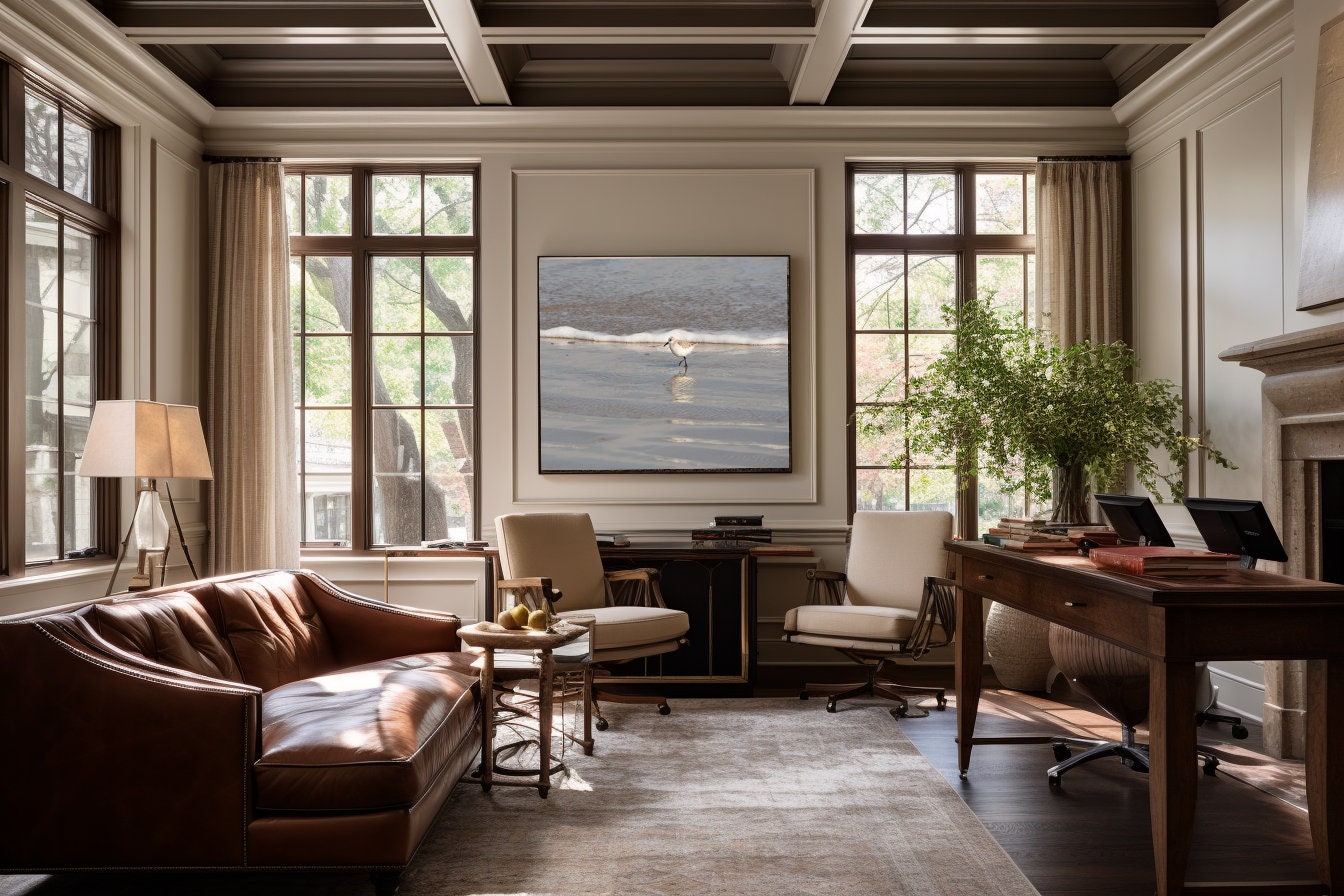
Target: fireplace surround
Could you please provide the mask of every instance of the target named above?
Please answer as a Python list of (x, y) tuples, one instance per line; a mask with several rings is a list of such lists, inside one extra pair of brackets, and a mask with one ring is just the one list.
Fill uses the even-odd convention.
[[(1266, 565), (1291, 576), (1324, 579), (1323, 540), (1326, 522), (1322, 517), (1322, 472), (1324, 463), (1344, 460), (1344, 324), (1335, 324), (1234, 346), (1219, 354), (1220, 359), (1264, 372), (1262, 389), (1263, 501), (1275, 521), (1288, 555), (1287, 563)], [(1305, 757), (1306, 684), (1304, 662), (1298, 661), (1265, 661), (1264, 745), (1271, 754), (1286, 758)]]

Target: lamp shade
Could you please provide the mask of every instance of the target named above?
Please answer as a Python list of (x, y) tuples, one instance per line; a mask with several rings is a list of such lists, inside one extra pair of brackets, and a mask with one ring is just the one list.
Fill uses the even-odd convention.
[(213, 479), (198, 411), (195, 407), (139, 400), (104, 400), (95, 404), (78, 475), (88, 477), (138, 477), (154, 479)]

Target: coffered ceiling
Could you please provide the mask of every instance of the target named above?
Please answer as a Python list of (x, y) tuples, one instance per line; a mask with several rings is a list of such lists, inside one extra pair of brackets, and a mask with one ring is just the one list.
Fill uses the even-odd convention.
[(86, 0), (131, 40), (144, 48), (216, 107), (593, 107), (598, 106), (1109, 107), (1240, 6), (1242, 0), (682, 0)]

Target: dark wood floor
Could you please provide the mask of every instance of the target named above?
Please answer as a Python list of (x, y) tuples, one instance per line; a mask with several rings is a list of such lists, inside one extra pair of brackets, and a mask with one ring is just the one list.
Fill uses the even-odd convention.
[[(1055, 762), (1050, 745), (980, 745), (975, 748), (968, 779), (959, 779), (955, 738), (955, 695), (948, 710), (901, 721), (902, 730), (954, 787), (1043, 896), (1146, 896), (1155, 892), (1146, 774), (1134, 772), (1114, 757), (1092, 762), (1067, 772), (1059, 789), (1048, 786), (1045, 770)], [(1316, 880), (1316, 874), (1302, 792), (1302, 764), (1269, 759), (1259, 752), (1259, 728), (1249, 722), (1250, 737), (1233, 741), (1227, 725), (1200, 728), (1200, 740), (1220, 750), (1223, 760), (1216, 776), (1199, 775), (1196, 825), (1188, 879), (1192, 881), (1251, 881)], [(1051, 697), (990, 688), (982, 695), (976, 735), (1071, 732), (1083, 736), (1114, 737), (1119, 728), (1059, 679)], [(825, 712), (825, 702), (816, 699), (817, 711)]]

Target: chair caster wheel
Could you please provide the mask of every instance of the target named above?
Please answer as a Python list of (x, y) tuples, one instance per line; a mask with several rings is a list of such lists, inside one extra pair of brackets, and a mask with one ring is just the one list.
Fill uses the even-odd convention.
[(799, 698), (801, 700), (809, 700), (809, 694), (807, 690), (800, 691)]
[(1051, 789), (1060, 789), (1062, 782), (1062, 777), (1058, 774), (1048, 774), (1048, 782)]
[(609, 725), (608, 721), (604, 718), (599, 717), (595, 722), (595, 726), (598, 731), (604, 731), (608, 729)]
[(1234, 739), (1246, 739), (1249, 733), (1247, 728), (1242, 725), (1234, 725), (1231, 730), (1232, 735)]
[(936, 697), (936, 708), (940, 711), (945, 711), (947, 706), (947, 700), (944, 694), (940, 693)]
[(669, 715), (671, 711), (670, 705), (666, 703), (658, 704), (658, 713), (664, 716)]
[(836, 701), (832, 700), (828, 700), (827, 705), (827, 712), (832, 713), (837, 712), (837, 705)]
[(1072, 756), (1072, 752), (1068, 746), (1064, 744), (1053, 744), (1053, 753), (1056, 760), (1061, 762), (1066, 760)]
[(1204, 775), (1211, 777), (1216, 776), (1216, 770), (1220, 763), (1216, 757), (1211, 756), (1206, 758), (1202, 768)]

